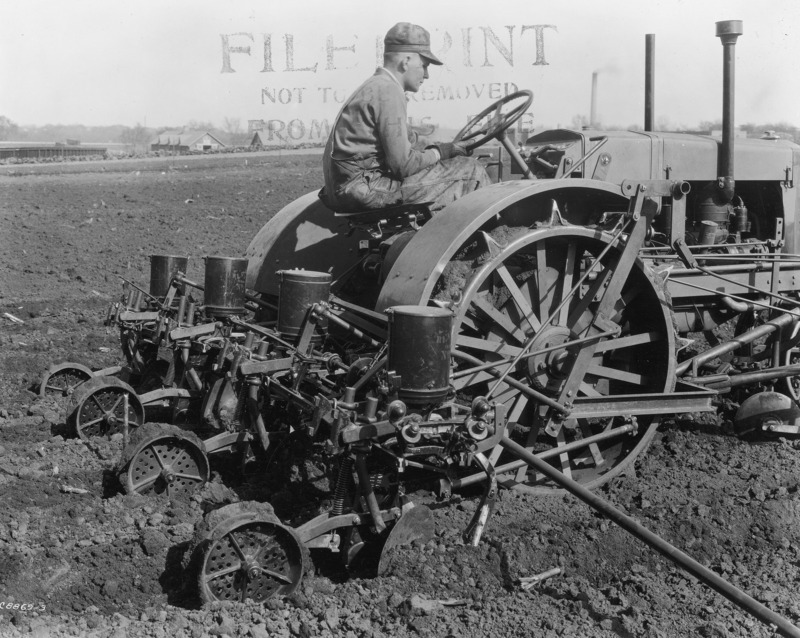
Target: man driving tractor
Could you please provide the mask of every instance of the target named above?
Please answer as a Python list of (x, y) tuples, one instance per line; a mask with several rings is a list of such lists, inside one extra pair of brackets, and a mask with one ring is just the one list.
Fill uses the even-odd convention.
[(392, 27), (384, 37), (384, 64), (348, 98), (335, 121), (323, 155), (325, 185), (321, 197), (328, 207), (340, 213), (350, 213), (382, 208), (394, 205), (431, 202), (431, 210), (437, 210), (466, 194), (489, 184), (490, 179), (482, 165), (468, 155), (467, 142), (438, 143), (421, 150), (412, 149), (407, 124), (407, 100), (405, 92), (417, 92), (428, 75), (429, 64), (443, 65), (430, 49), (430, 37), (428, 31), (417, 25), (401, 22)]

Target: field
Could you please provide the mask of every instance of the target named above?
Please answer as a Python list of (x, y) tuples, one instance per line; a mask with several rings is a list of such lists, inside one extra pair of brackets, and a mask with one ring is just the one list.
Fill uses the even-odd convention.
[[(331, 561), (315, 555), (317, 570), (292, 597), (267, 604), (199, 607), (181, 565), (195, 525), (207, 508), (231, 498), (260, 498), (261, 475), (240, 477), (225, 488), (218, 472), (203, 494), (185, 503), (123, 495), (114, 471), (121, 449), (120, 440), (83, 442), (68, 431), (64, 401), (40, 398), (35, 390), (42, 373), (52, 362), (77, 361), (96, 369), (121, 362), (117, 332), (103, 328), (106, 308), (121, 293), (121, 276), (147, 285), (150, 254), (189, 254), (189, 277), (202, 281), (204, 255), (241, 256), (260, 227), (287, 203), (321, 186), (320, 156), (284, 154), (58, 165), (5, 167), (0, 174), (0, 636), (59, 636), (200, 638), (204, 636), (324, 636), (381, 637), (425, 636), (724, 637), (767, 637), (773, 632), (570, 496), (534, 498), (504, 491), (479, 548), (465, 547), (460, 536), (475, 508), (474, 500), (458, 497), (435, 508), (437, 538), (421, 547), (407, 547), (386, 576), (347, 575)], [(748, 444), (728, 434), (726, 426), (685, 420), (663, 422), (652, 446), (629, 474), (613, 481), (600, 494), (646, 526), (795, 623), (800, 622), (800, 460), (796, 444), (782, 439)], [(517, 579), (561, 566), (564, 573), (526, 592)]]

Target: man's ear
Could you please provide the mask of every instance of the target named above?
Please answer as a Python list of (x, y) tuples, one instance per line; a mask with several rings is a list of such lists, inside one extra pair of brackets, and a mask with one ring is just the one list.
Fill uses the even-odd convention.
[(398, 69), (401, 73), (407, 71), (411, 57), (410, 55), (405, 55), (399, 60)]

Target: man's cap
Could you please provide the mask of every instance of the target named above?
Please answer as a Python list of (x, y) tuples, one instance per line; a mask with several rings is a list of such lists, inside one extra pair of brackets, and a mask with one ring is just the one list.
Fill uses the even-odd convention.
[(420, 26), (405, 22), (400, 22), (391, 28), (387, 33), (384, 39), (384, 52), (414, 52), (427, 59), (433, 64), (438, 65), (444, 64), (430, 51), (430, 36), (429, 32)]

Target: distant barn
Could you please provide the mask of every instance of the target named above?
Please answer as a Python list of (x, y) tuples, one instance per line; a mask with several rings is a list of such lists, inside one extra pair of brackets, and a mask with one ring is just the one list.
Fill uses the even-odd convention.
[(150, 149), (153, 151), (166, 151), (170, 153), (186, 153), (194, 151), (214, 151), (223, 149), (227, 146), (213, 135), (207, 131), (201, 130), (190, 130), (186, 131), (176, 130), (171, 131), (166, 131), (160, 134), (151, 142)]

